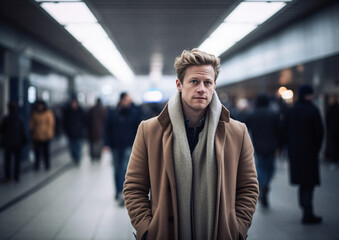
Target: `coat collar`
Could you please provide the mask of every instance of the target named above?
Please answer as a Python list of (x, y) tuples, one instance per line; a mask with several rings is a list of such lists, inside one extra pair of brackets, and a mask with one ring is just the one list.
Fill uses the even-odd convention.
[(220, 121), (223, 121), (228, 123), (230, 120), (230, 113), (228, 109), (224, 106), (222, 104), (222, 110), (220, 118)]
[(158, 118), (157, 116), (158, 121), (162, 127), (163, 129), (167, 129), (166, 128), (170, 122), (170, 119), (168, 111), (168, 104), (166, 104), (166, 105), (162, 111), (158, 116)]

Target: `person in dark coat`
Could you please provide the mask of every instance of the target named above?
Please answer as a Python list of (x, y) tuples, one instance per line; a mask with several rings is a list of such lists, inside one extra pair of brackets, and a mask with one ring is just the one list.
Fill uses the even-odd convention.
[(322, 218), (314, 215), (313, 210), (313, 197), (314, 187), (320, 184), (319, 163), (318, 156), (323, 140), (323, 127), (321, 117), (319, 111), (312, 101), (313, 99), (313, 88), (307, 84), (302, 84), (299, 89), (299, 99), (286, 115), (285, 124), (285, 131), (287, 134), (288, 153), (290, 165), (290, 173), (291, 183), (299, 185), (299, 203), (303, 211), (302, 224), (318, 223), (322, 222)]
[(90, 145), (90, 152), (91, 160), (98, 160), (101, 158), (101, 154), (104, 142), (104, 129), (106, 114), (106, 110), (102, 104), (101, 100), (102, 99), (98, 98), (96, 104), (89, 110), (88, 117), (88, 138)]
[(64, 114), (64, 129), (68, 138), (69, 142), (70, 151), (73, 162), (77, 165), (80, 163), (82, 149), (83, 139), (85, 136), (86, 122), (86, 118), (84, 110), (80, 107), (78, 102), (76, 98), (73, 98), (65, 109)]
[(256, 103), (256, 107), (254, 111), (247, 117), (246, 123), (251, 134), (255, 151), (255, 159), (258, 177), (260, 192), (259, 200), (263, 207), (268, 207), (268, 196), (269, 186), (274, 173), (274, 164), (276, 149), (277, 151), (280, 135), (280, 130), (281, 126), (279, 116), (276, 112), (269, 108), (269, 97), (264, 93), (262, 93), (257, 96)]
[(2, 182), (8, 182), (11, 178), (11, 165), (12, 157), (14, 157), (14, 180), (18, 182), (20, 179), (20, 161), (21, 151), (23, 147), (28, 141), (28, 137), (24, 127), (24, 123), (18, 113), (18, 107), (16, 102), (10, 102), (8, 105), (9, 115), (5, 116), (0, 125), (0, 133), (2, 141), (2, 145), (4, 149), (4, 156), (5, 162), (4, 166), (5, 170), (5, 179), (2, 180)]
[(117, 108), (109, 112), (106, 125), (105, 138), (106, 145), (110, 147), (113, 153), (113, 157), (114, 175), (115, 185), (116, 189), (115, 198), (121, 206), (124, 204), (123, 194), (122, 196), (123, 185), (125, 178), (126, 171), (132, 147), (139, 123), (141, 117), (139, 108), (134, 105), (131, 97), (126, 92), (120, 93), (120, 99)]

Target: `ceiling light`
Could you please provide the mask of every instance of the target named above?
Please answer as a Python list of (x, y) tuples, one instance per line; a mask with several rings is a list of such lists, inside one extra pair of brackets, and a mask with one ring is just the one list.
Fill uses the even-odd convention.
[(93, 40), (93, 41), (104, 38), (108, 38), (108, 36), (100, 24), (96, 23), (90, 23), (86, 24), (70, 24), (65, 26), (66, 30), (69, 32), (80, 42), (88, 41)]
[(260, 24), (264, 22), (278, 11), (287, 4), (283, 2), (242, 2), (237, 6), (225, 20), (226, 22), (241, 23)]
[(211, 34), (211, 37), (217, 39), (221, 38), (225, 40), (224, 41), (236, 42), (243, 38), (245, 36), (254, 29), (255, 29), (256, 26), (252, 24), (235, 23), (231, 23), (225, 22), (221, 24), (220, 24), (218, 28)]
[(34, 0), (37, 2), (80, 2), (83, 0)]
[(199, 47), (200, 50), (207, 52), (216, 56), (218, 56), (220, 55), (233, 45), (235, 44), (235, 42), (231, 42), (224, 39), (219, 39), (210, 37), (204, 41)]
[(280, 1), (262, 2), (258, 1), (254, 2), (250, 1), (244, 1), (239, 4), (224, 20), (198, 48), (202, 50), (213, 54), (219, 56), (224, 52), (251, 32), (259, 25), (263, 23), (277, 12), (286, 5), (285, 1)]
[(41, 4), (41, 7), (45, 10), (54, 18), (61, 24), (63, 25), (75, 23), (93, 23), (98, 22), (92, 13), (88, 8), (84, 2), (67, 2), (47, 3), (45, 2)]
[(127, 64), (124, 60), (120, 53), (116, 48), (114, 44), (108, 39), (101, 39), (97, 41), (83, 41), (82, 44), (110, 71), (119, 79), (127, 81), (133, 80), (134, 76), (133, 72), (132, 72)]
[(121, 80), (130, 81), (134, 79), (134, 74), (121, 55), (105, 31), (85, 3), (80, 1), (55, 0), (52, 2), (41, 0), (36, 0), (37, 2), (41, 2), (41, 7), (53, 17), (57, 21), (75, 38), (97, 58), (116, 78)]
[(238, 41), (244, 37), (253, 30), (256, 26), (252, 24), (235, 23), (231, 23), (223, 22), (210, 36), (199, 48), (203, 51), (205, 51), (218, 56), (221, 54)]
[(245, 2), (290, 2), (294, 0), (292, 0), (245, 0)]

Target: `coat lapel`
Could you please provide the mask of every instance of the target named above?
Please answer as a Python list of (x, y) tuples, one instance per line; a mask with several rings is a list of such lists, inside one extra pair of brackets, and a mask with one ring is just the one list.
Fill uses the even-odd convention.
[(178, 239), (178, 216), (177, 209), (178, 211), (177, 195), (175, 175), (174, 162), (173, 154), (172, 150), (173, 142), (173, 129), (171, 123), (170, 125), (170, 120), (168, 112), (168, 104), (166, 106), (159, 116), (158, 120), (163, 129), (164, 132), (162, 140), (163, 152), (164, 166), (168, 177), (169, 185), (171, 186), (168, 186), (171, 193), (172, 204), (174, 221), (175, 221), (174, 227), (175, 235), (175, 239)]
[(215, 140), (215, 147), (217, 162), (218, 175), (217, 179), (216, 206), (215, 211), (216, 209), (215, 219), (215, 223), (214, 230), (213, 239), (217, 239), (218, 231), (219, 214), (220, 210), (220, 199), (222, 182), (224, 181), (223, 168), (224, 170), (224, 151), (226, 139), (225, 122), (221, 121), (219, 121), (219, 122), (216, 133)]
[(223, 107), (219, 122), (216, 130), (215, 139), (215, 147), (217, 162), (218, 173), (217, 182), (217, 190), (216, 205), (215, 224), (213, 238), (215, 240), (217, 239), (218, 234), (220, 206), (221, 190), (222, 184), (225, 180), (224, 171), (223, 172), (224, 166), (224, 162), (226, 138), (226, 122), (229, 122), (229, 113), (227, 109)]

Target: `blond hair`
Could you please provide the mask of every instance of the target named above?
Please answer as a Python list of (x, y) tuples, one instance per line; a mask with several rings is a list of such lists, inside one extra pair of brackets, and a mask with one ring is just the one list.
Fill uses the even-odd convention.
[(175, 61), (174, 66), (175, 67), (178, 79), (183, 83), (183, 80), (185, 76), (186, 69), (191, 66), (198, 65), (198, 66), (203, 65), (210, 65), (213, 67), (215, 74), (215, 80), (214, 78), (215, 82), (217, 78), (219, 73), (220, 65), (220, 58), (216, 57), (213, 55), (199, 50), (199, 49), (195, 48), (190, 51), (188, 50), (184, 50), (181, 54), (180, 56), (176, 57)]

